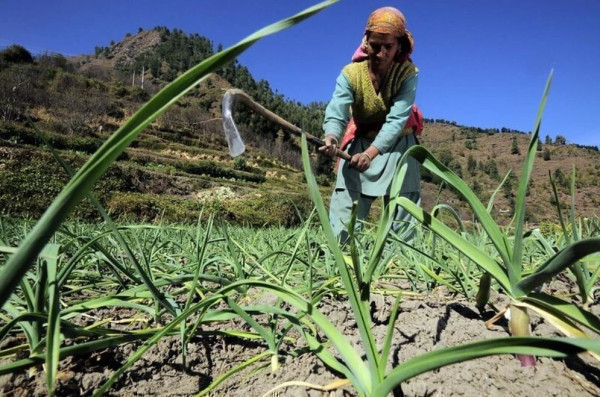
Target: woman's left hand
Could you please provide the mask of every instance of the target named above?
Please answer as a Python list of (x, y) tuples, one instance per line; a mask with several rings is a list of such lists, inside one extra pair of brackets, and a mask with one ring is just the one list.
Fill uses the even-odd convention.
[(353, 168), (360, 172), (363, 172), (367, 170), (370, 166), (371, 161), (368, 155), (366, 155), (365, 152), (353, 155), (350, 161), (349, 166), (351, 168)]

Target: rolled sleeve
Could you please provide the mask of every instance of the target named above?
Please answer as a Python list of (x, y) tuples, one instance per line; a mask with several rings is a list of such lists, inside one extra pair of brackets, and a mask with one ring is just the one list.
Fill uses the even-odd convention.
[(396, 142), (401, 135), (404, 127), (410, 115), (411, 109), (415, 101), (417, 85), (418, 85), (418, 73), (415, 74), (405, 79), (402, 84), (398, 94), (393, 97), (391, 103), (392, 103), (390, 111), (387, 116), (384, 124), (372, 144), (382, 153), (386, 153)]
[(354, 100), (354, 93), (352, 88), (346, 77), (341, 73), (336, 80), (336, 86), (331, 100), (326, 108), (323, 129), (325, 135), (334, 135), (338, 140), (342, 137), (350, 118), (350, 107)]

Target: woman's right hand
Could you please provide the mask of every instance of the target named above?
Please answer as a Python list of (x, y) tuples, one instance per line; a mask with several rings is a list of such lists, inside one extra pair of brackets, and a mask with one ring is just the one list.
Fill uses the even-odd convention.
[(323, 141), (324, 141), (324, 146), (321, 146), (318, 150), (322, 153), (330, 157), (334, 157), (336, 155), (338, 147), (338, 141), (336, 137), (332, 135), (327, 135)]

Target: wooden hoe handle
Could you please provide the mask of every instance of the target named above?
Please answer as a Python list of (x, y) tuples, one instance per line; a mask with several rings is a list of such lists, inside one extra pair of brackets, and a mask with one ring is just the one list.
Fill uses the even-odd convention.
[[(230, 89), (228, 91), (252, 110), (284, 128), (286, 130), (300, 136), (304, 133), (307, 139), (307, 141), (319, 147), (324, 146), (324, 141), (311, 134), (302, 131), (302, 129), (282, 118), (264, 107), (258, 103), (256, 101), (243, 91), (239, 89)], [(337, 149), (336, 156), (350, 161), (351, 156), (347, 153)]]

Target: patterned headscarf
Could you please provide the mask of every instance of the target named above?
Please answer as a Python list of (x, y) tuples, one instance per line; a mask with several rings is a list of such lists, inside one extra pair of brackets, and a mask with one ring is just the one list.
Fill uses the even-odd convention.
[(414, 39), (412, 35), (406, 28), (406, 21), (404, 15), (397, 9), (393, 7), (383, 7), (376, 10), (369, 16), (365, 30), (365, 35), (362, 41), (361, 48), (366, 54), (367, 42), (366, 37), (369, 32), (381, 33), (386, 34), (391, 34), (399, 38), (401, 46), (401, 50), (396, 57), (396, 61), (403, 62), (410, 57), (414, 46)]
[(392, 7), (383, 7), (376, 10), (369, 16), (365, 30), (365, 32), (372, 32), (386, 34), (391, 34), (397, 37), (401, 37), (404, 36), (406, 29), (406, 23), (404, 15), (398, 10)]

